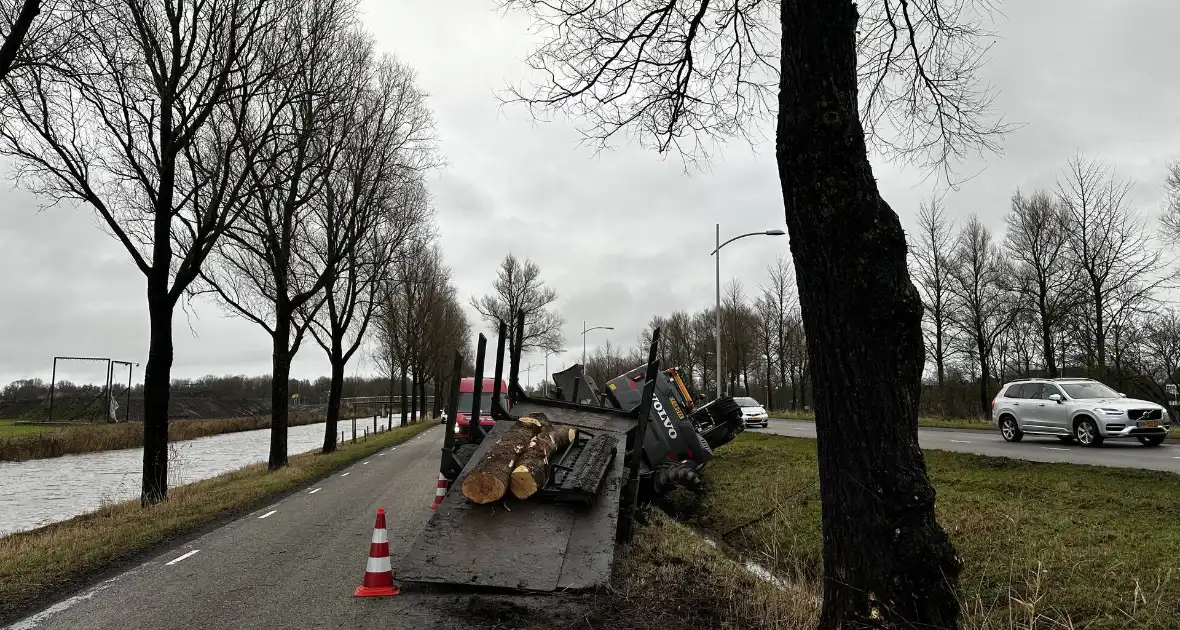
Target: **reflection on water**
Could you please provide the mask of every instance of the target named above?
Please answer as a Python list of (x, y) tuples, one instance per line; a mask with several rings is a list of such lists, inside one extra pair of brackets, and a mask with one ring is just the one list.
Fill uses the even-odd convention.
[[(143, 449), (137, 448), (18, 462), (0, 462), (0, 535), (30, 529), (95, 510), (107, 503), (136, 499), (140, 493)], [(169, 483), (172, 487), (208, 478), (268, 459), (270, 428), (259, 430), (217, 435), (171, 444), (169, 456)], [(325, 423), (288, 428), (288, 454), (295, 454), (314, 450), (323, 444)], [(372, 418), (356, 421), (358, 438), (365, 428), (373, 430)], [(352, 421), (340, 421), (339, 427), (351, 439)], [(384, 430), (387, 421), (382, 418), (377, 425)]]

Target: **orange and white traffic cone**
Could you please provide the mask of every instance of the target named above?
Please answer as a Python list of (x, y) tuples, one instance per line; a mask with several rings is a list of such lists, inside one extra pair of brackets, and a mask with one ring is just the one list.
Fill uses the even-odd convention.
[(440, 471), (437, 484), (436, 494), (432, 503), (430, 506), (431, 509), (437, 509), (441, 504), (446, 494), (448, 486), (448, 483), (444, 475)]
[(362, 584), (354, 591), (354, 597), (397, 596), (401, 590), (393, 582), (384, 508), (378, 508), (375, 525), (370, 548), (370, 552)]

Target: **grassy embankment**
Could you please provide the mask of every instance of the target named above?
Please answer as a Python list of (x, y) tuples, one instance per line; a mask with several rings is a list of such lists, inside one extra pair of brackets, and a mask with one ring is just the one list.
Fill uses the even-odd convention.
[(42, 425), (18, 424), (19, 419), (0, 419), (0, 439), (25, 436), (53, 430), (55, 428)]
[[(929, 450), (925, 458), (938, 494), (938, 519), (951, 536), (964, 565), (959, 587), (964, 630), (1059, 628), (1166, 630), (1180, 627), (1177, 591), (1180, 581), (1180, 476), (1167, 473), (1030, 462)], [(725, 541), (787, 581), (782, 589), (754, 579), (732, 561), (688, 533), (684, 526), (659, 518), (641, 534), (649, 548), (640, 552), (654, 567), (625, 562), (621, 584), (643, 586), (666, 570), (668, 583), (689, 574), (700, 578), (692, 588), (702, 596), (715, 592), (734, 594), (733, 599), (712, 599), (720, 620), (732, 621), (735, 628), (809, 629), (818, 613), (822, 559), (820, 504), (814, 440), (747, 434), (720, 450), (706, 471), (709, 493), (691, 509), (690, 519), (719, 540)]]
[(114, 504), (94, 512), (28, 532), (19, 533), (0, 538), (0, 621), (12, 618), (39, 602), (45, 602), (105, 571), (141, 557), (215, 522), (221, 522), (244, 514), (279, 495), (293, 490), (386, 447), (400, 443), (435, 425), (425, 422), (369, 436), (368, 440), (342, 444), (333, 454), (306, 453), (290, 457), (290, 465), (271, 474), (262, 463), (206, 480), (172, 489), (167, 502), (143, 509), (137, 501)]
[[(956, 419), (925, 417), (919, 417), (919, 426), (926, 428), (996, 431), (996, 427), (989, 420), (979, 419)], [(770, 414), (772, 418), (806, 421), (815, 421), (814, 413), (797, 411), (778, 411)], [(1169, 438), (1180, 438), (1180, 424), (1172, 427), (1169, 433)]]
[[(138, 422), (111, 424), (89, 424), (54, 427), (43, 425), (14, 424), (12, 420), (0, 421), (0, 461), (20, 461), (56, 457), (63, 455), (142, 447), (143, 443), (143, 424)], [(174, 442), (227, 433), (263, 429), (270, 427), (270, 416), (254, 416), (250, 417), (210, 420), (177, 420), (169, 422), (169, 440)], [(323, 421), (323, 412), (293, 411), (290, 416), (290, 426), (305, 425)]]

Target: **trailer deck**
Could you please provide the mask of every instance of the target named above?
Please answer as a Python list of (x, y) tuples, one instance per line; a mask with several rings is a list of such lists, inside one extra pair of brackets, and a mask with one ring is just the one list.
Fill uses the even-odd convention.
[[(627, 432), (636, 425), (632, 416), (603, 409), (577, 409), (570, 405), (555, 406), (547, 401), (524, 400), (512, 408), (513, 417), (542, 412), (550, 421), (578, 428), (588, 441), (597, 444), (613, 441), (614, 450), (605, 457), (589, 448), (567, 454), (565, 475), (556, 475), (551, 496), (520, 501), (513, 499), (481, 506), (467, 500), (459, 489), (468, 471), (465, 467), (448, 490), (444, 500), (406, 554), (397, 564), (396, 579), (405, 581), (505, 588), (538, 592), (591, 589), (609, 582), (614, 553), (615, 532), (625, 478), (624, 457)], [(596, 486), (583, 502), (570, 501), (561, 490), (563, 479), (570, 480), (566, 485)], [(469, 461), (476, 462), (507, 427), (503, 420), (490, 431)]]

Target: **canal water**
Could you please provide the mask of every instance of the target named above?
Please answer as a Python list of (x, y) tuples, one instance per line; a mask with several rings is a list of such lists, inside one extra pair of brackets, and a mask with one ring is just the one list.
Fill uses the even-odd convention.
[[(104, 505), (138, 498), (140, 492), (143, 448), (136, 448), (16, 462), (0, 462), (0, 536), (34, 528), (96, 510)], [(271, 430), (267, 429), (216, 435), (171, 444), (169, 455), (169, 486), (174, 487), (212, 477), (252, 464), (267, 461)], [(325, 423), (289, 427), (288, 452), (292, 455), (317, 449), (323, 445)], [(372, 432), (373, 418), (357, 419), (357, 435), (365, 428)], [(338, 426), (351, 439), (352, 422), (343, 419)], [(385, 429), (388, 421), (384, 418), (378, 420), (378, 427)]]

